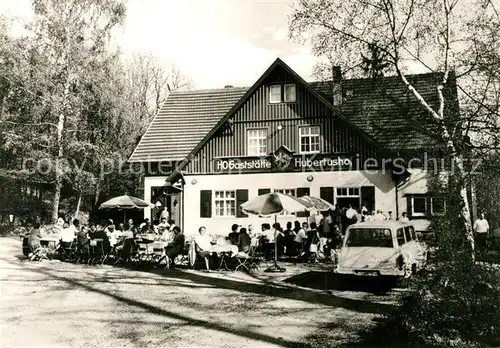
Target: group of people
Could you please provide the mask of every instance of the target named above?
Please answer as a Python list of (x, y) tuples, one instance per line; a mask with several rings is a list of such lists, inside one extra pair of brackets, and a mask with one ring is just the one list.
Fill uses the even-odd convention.
[(37, 253), (41, 248), (41, 240), (45, 237), (49, 237), (57, 242), (54, 248), (62, 253), (76, 243), (76, 246), (80, 253), (85, 254), (89, 254), (94, 241), (98, 241), (102, 243), (102, 251), (107, 254), (113, 251), (118, 255), (123, 248), (127, 239), (136, 240), (138, 235), (143, 234), (154, 234), (158, 236), (156, 239), (164, 241), (172, 245), (166, 250), (168, 256), (173, 257), (182, 251), (184, 247), (184, 236), (179, 227), (175, 225), (175, 221), (171, 220), (167, 223), (166, 219), (162, 219), (161, 223), (151, 225), (149, 219), (145, 219), (141, 224), (134, 224), (133, 220), (129, 219), (127, 223), (119, 223), (117, 227), (112, 220), (105, 220), (97, 224), (92, 222), (86, 225), (81, 225), (78, 219), (71, 221), (65, 221), (61, 218), (59, 218), (53, 229), (44, 235), (41, 230), (40, 223), (34, 223), (27, 237), (27, 243), (31, 252), (29, 256), (34, 259), (37, 255)]

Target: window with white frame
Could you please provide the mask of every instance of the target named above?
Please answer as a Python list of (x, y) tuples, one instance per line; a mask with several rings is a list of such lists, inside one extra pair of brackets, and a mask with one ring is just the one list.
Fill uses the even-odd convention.
[(299, 133), (300, 153), (315, 153), (320, 152), (320, 126), (306, 126), (299, 128)]
[(440, 197), (431, 197), (430, 200), (431, 215), (443, 215), (446, 211), (446, 203), (444, 198)]
[(296, 100), (296, 85), (294, 84), (285, 84), (284, 87), (284, 101), (287, 102), (295, 102)]
[(280, 103), (281, 101), (281, 85), (271, 85), (269, 89), (270, 94), (269, 101), (271, 103)]
[(236, 195), (234, 190), (229, 190), (227, 191), (215, 191), (214, 197), (215, 215), (217, 217), (225, 217), (227, 216), (232, 217), (236, 217)]
[[(273, 192), (278, 193), (280, 193), (296, 197), (296, 189), (274, 189)], [(293, 212), (289, 212), (285, 210), (279, 215), (295, 215), (295, 213)]]
[(267, 129), (248, 129), (247, 132), (247, 155), (252, 156), (259, 156), (267, 154)]
[(359, 197), (360, 195), (360, 189), (356, 187), (344, 187), (340, 188), (337, 188), (337, 198), (341, 197)]
[(411, 214), (413, 216), (425, 216), (427, 213), (427, 197), (423, 196), (421, 197), (417, 196), (413, 196), (412, 198), (411, 196), (411, 205), (412, 209)]

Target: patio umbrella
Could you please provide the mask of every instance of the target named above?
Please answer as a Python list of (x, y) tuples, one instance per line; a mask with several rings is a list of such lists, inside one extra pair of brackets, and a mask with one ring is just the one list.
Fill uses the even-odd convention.
[[(99, 208), (100, 209), (143, 209), (147, 207), (153, 207), (153, 205), (141, 199), (126, 195), (115, 197), (101, 204)], [(126, 220), (126, 211), (124, 211), (124, 224)]]
[(333, 210), (335, 209), (335, 206), (324, 199), (312, 196), (303, 196), (298, 198), (300, 201), (304, 202), (304, 204), (308, 206), (307, 210), (310, 210), (314, 209), (318, 211), (322, 211)]
[[(246, 202), (241, 205), (242, 211), (247, 214), (251, 214), (255, 215), (264, 216), (275, 215), (275, 222), (277, 222), (277, 215), (285, 210), (291, 212), (303, 211), (309, 207), (297, 198), (285, 194), (277, 193), (266, 193), (268, 194), (261, 195), (252, 200)], [(286, 270), (278, 266), (277, 261), (277, 242), (276, 229), (274, 230), (275, 252), (274, 265), (266, 270), (268, 272), (283, 272)]]

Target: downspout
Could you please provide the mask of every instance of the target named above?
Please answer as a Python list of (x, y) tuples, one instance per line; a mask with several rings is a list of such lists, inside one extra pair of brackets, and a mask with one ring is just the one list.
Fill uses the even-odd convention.
[[(398, 186), (399, 184), (397, 178), (395, 181), (395, 194), (396, 212), (396, 220), (399, 220), (399, 203), (398, 194), (399, 194), (398, 190)], [(398, 159), (400, 155), (398, 150), (397, 155)]]

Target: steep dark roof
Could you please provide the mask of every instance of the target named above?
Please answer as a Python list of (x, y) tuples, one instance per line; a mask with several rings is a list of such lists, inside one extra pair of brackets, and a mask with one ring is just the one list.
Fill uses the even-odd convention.
[[(351, 122), (367, 132), (378, 143), (388, 150), (396, 151), (430, 150), (438, 146), (439, 141), (436, 137), (434, 120), (423, 108), (397, 76), (391, 76), (378, 79), (347, 79), (342, 81), (343, 101), (341, 109), (342, 114)], [(442, 75), (435, 73), (408, 75), (407, 78), (412, 85), (431, 106), (435, 110), (437, 110), (438, 102), (436, 87)], [(331, 82), (316, 82), (311, 85), (331, 100)], [(450, 86), (444, 93), (448, 100), (457, 98)]]
[[(397, 77), (385, 77), (375, 81), (371, 79), (343, 79), (343, 102), (340, 110), (343, 117), (372, 138), (375, 143), (390, 151), (407, 151), (423, 149), (432, 149), (436, 144), (436, 139), (427, 134), (433, 119), (422, 108)], [(219, 123), (222, 119), (250, 91), (247, 87), (171, 93), (167, 100), (136, 148), (129, 160), (131, 162), (175, 161), (184, 159)], [(440, 74), (408, 75), (409, 80), (419, 93), (435, 108), (437, 104), (436, 85)], [(308, 84), (328, 101), (332, 100), (331, 89), (331, 82), (316, 82)]]
[(187, 155), (210, 131), (217, 123), (242, 97), (248, 88), (232, 88), (230, 89), (222, 89), (202, 90), (186, 92), (174, 92), (169, 95), (166, 101), (137, 146), (129, 160), (131, 162), (175, 161), (184, 159)]

